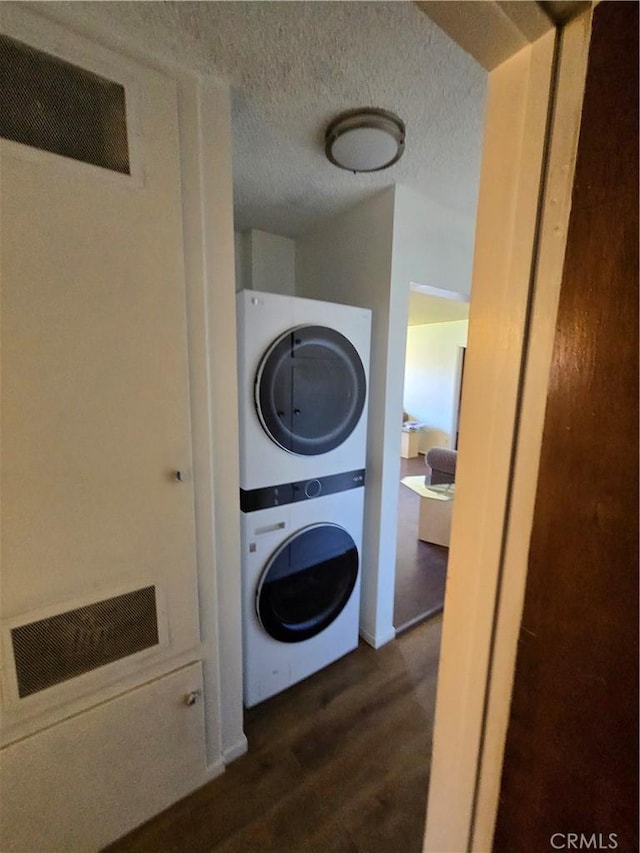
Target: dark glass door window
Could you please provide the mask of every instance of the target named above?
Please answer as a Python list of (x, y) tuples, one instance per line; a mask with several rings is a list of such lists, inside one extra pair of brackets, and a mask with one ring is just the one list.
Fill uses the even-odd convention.
[(301, 455), (315, 455), (325, 453), (339, 446), (351, 433), (360, 419), (366, 396), (366, 379), (361, 359), (353, 346), (343, 335), (332, 329), (320, 326), (304, 326), (287, 332), (275, 341), (263, 358), (256, 377), (256, 407), (263, 427), (272, 440), (289, 452)]
[(300, 642), (318, 634), (334, 621), (348, 602), (357, 580), (359, 564), (357, 548), (351, 536), (341, 527), (331, 524), (316, 524), (303, 529), (286, 541), (272, 556), (266, 566), (257, 589), (256, 604), (258, 616), (263, 627), (275, 639), (285, 642)]

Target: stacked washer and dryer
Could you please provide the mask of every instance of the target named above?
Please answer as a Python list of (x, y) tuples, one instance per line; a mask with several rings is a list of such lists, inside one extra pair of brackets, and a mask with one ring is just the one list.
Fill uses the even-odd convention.
[(249, 708), (325, 667), (358, 645), (371, 314), (368, 309), (254, 291), (237, 293), (240, 445), (240, 482), (244, 669), (244, 704)]

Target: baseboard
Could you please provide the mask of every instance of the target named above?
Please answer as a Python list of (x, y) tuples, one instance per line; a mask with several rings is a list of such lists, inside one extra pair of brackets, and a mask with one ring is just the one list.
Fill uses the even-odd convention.
[(248, 743), (245, 735), (243, 734), (237, 742), (223, 751), (222, 760), (225, 766), (231, 763), (246, 753), (248, 749)]
[(359, 633), (362, 639), (376, 650), (394, 639), (396, 635), (395, 629), (393, 627), (388, 633), (376, 638), (361, 627)]
[(442, 613), (443, 609), (443, 603), (425, 612), (420, 614), (402, 625), (396, 628), (396, 636), (399, 636), (417, 625), (429, 620)]
[(205, 782), (208, 782), (216, 778), (224, 772), (225, 767), (225, 763), (222, 757), (221, 757), (211, 764), (207, 765), (205, 772)]

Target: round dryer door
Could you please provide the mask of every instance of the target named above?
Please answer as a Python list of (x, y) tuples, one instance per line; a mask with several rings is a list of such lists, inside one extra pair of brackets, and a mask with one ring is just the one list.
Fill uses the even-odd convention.
[(353, 591), (357, 579), (359, 563), (357, 548), (352, 538), (343, 528), (333, 524), (324, 523), (306, 527), (289, 538), (271, 557), (264, 570), (257, 590), (256, 607), (259, 619), (264, 629), (275, 639), (290, 643), (302, 641), (317, 635), (333, 622), (345, 607)]
[(264, 429), (271, 439), (286, 451), (300, 455), (318, 455), (332, 450), (344, 442), (356, 426), (362, 413), (366, 396), (366, 381), (364, 368), (357, 351), (347, 338), (333, 329), (321, 326), (303, 326), (288, 331), (279, 337), (264, 355), (257, 371), (255, 393), (257, 411)]

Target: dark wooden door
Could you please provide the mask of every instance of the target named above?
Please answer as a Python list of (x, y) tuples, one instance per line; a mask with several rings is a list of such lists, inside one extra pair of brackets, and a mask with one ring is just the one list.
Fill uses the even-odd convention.
[(581, 849), (637, 850), (638, 752), (637, 712), (638, 708), (638, 4), (605, 1), (596, 7), (578, 152), (578, 159), (550, 382), (525, 599), (494, 846), (494, 851), (538, 851)]

